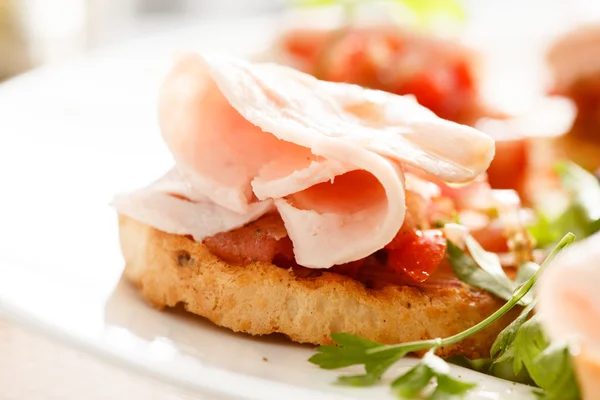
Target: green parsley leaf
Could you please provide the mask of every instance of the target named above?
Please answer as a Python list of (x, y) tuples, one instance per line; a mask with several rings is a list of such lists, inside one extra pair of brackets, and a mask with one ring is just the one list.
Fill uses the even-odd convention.
[(337, 383), (342, 385), (357, 386), (369, 386), (374, 385), (389, 368), (400, 359), (406, 355), (405, 353), (398, 353), (390, 356), (386, 359), (369, 361), (365, 363), (365, 374), (338, 377)]
[[(465, 240), (466, 246), (475, 262), (484, 270), (492, 276), (501, 284), (509, 288), (513, 289), (514, 284), (505, 273), (501, 265), (500, 260), (497, 254), (487, 251), (470, 235), (468, 235)], [(511, 294), (512, 296), (512, 289)]]
[[(539, 265), (533, 262), (524, 262), (518, 267), (516, 278), (515, 276), (514, 284), (518, 286), (522, 284), (535, 274), (539, 268)], [(530, 292), (523, 298), (522, 305), (530, 304), (534, 299), (534, 292)]]
[(410, 370), (393, 381), (392, 386), (397, 395), (403, 398), (413, 398), (421, 393), (429, 384), (429, 383), (434, 376), (434, 372), (427, 365), (420, 363), (411, 368)]
[[(434, 354), (434, 348), (425, 355), (417, 365), (404, 374), (399, 377), (392, 383), (392, 387), (396, 393), (404, 398), (414, 398), (418, 396), (424, 397), (428, 399), (442, 399), (461, 398), (469, 390), (476, 386), (474, 384), (460, 381), (454, 378), (449, 374), (450, 368), (446, 362)], [(429, 396), (424, 392), (428, 389), (430, 381), (434, 378), (437, 380), (437, 387)]]
[(536, 223), (528, 228), (529, 232), (536, 240), (538, 247), (544, 247), (557, 241), (561, 234), (572, 231), (579, 239), (583, 239), (600, 230), (600, 183), (594, 175), (572, 162), (563, 161), (556, 165), (555, 169), (561, 180), (562, 186), (571, 199), (568, 205), (557, 217), (551, 219), (540, 212)]
[(526, 367), (528, 371), (534, 360), (549, 343), (536, 317), (523, 323), (518, 330), (513, 342), (514, 349), (514, 354), (513, 369), (516, 375), (520, 372), (522, 368)]
[[(536, 223), (528, 226), (527, 229), (529, 233), (535, 240), (537, 247), (544, 248), (556, 242), (560, 237), (562, 228), (558, 227), (556, 221), (551, 221), (549, 217), (538, 211), (536, 217)], [(568, 228), (565, 232), (569, 231)]]
[(525, 262), (520, 265), (517, 271), (517, 274), (514, 281), (518, 286), (527, 280), (536, 273), (539, 268), (539, 265), (533, 262)]
[(491, 358), (483, 359), (476, 359), (472, 360), (462, 355), (457, 355), (444, 360), (447, 362), (456, 365), (479, 372), (484, 373), (488, 373), (493, 361)]
[(575, 373), (572, 364), (570, 351), (564, 343), (553, 343), (544, 349), (536, 358), (532, 366), (528, 369), (535, 383), (544, 390), (542, 398), (550, 400), (574, 400), (580, 398), (580, 394)]
[(509, 346), (513, 344), (517, 332), (526, 321), (534, 307), (536, 302), (532, 301), (521, 313), (515, 320), (500, 332), (492, 346), (490, 352), (492, 357), (498, 357), (502, 356)]
[(554, 222), (555, 229), (559, 232), (569, 231), (574, 233), (580, 239), (590, 236), (593, 232), (594, 221), (591, 220), (584, 206), (576, 201), (573, 201)]
[(579, 399), (580, 395), (576, 378), (571, 361), (570, 353), (567, 346), (563, 343), (550, 343), (543, 331), (537, 315), (520, 325), (511, 345), (496, 362), (501, 362), (512, 357), (513, 365), (513, 372), (517, 375), (526, 373), (535, 384), (543, 390), (540, 394), (541, 398), (559, 400), (574, 400)]
[(451, 265), (454, 272), (460, 280), (472, 286), (489, 291), (491, 293), (507, 301), (513, 297), (514, 283), (505, 281), (496, 277), (480, 267), (473, 258), (453, 243), (449, 241), (447, 243), (447, 250), (448, 260)]
[(465, 395), (467, 391), (475, 387), (477, 384), (461, 381), (449, 375), (437, 375), (437, 381), (438, 385), (435, 391), (430, 397), (431, 400), (444, 399), (461, 398)]
[(362, 349), (360, 350), (376, 348), (383, 346), (383, 344), (360, 337), (352, 334), (344, 333), (335, 333), (331, 335), (332, 340), (337, 344), (343, 346), (347, 349)]
[(493, 376), (513, 382), (516, 382), (526, 384), (533, 386), (535, 385), (528, 373), (526, 369), (522, 369), (518, 374), (515, 374), (513, 369), (514, 359), (514, 347), (509, 347), (501, 356), (494, 360), (489, 370), (489, 374)]
[[(365, 339), (358, 336), (346, 333), (338, 333), (330, 335), (332, 339), (338, 346), (332, 346), (324, 345), (317, 348), (318, 353), (312, 356), (308, 361), (319, 366), (324, 369), (336, 369), (353, 365), (364, 364), (366, 374), (339, 377), (337, 383), (344, 385), (357, 386), (369, 386), (375, 384), (387, 370), (392, 365), (401, 358), (405, 356), (411, 350), (395, 349), (387, 349), (383, 344)], [(368, 353), (372, 350), (383, 348), (385, 350), (373, 353)]]
[(575, 202), (580, 204), (590, 222), (594, 222), (600, 220), (600, 183), (594, 175), (572, 162), (561, 162), (555, 168), (560, 177), (564, 187), (573, 197)]

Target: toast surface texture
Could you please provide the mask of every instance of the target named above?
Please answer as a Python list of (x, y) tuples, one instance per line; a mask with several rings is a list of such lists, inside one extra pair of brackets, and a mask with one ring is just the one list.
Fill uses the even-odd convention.
[[(448, 286), (425, 288), (391, 285), (378, 289), (368, 289), (361, 283), (343, 275), (325, 272), (315, 277), (297, 277), (293, 271), (281, 268), (269, 263), (257, 262), (246, 265), (232, 265), (222, 260), (212, 253), (202, 244), (184, 236), (169, 234), (124, 216), (119, 216), (120, 245), (126, 263), (124, 275), (139, 287), (144, 298), (157, 309), (183, 304), (186, 310), (234, 331), (257, 335), (282, 333), (297, 343), (331, 344), (330, 333), (349, 332), (376, 341), (388, 344), (450, 336), (474, 325), (492, 313), (504, 303), (487, 292), (467, 287)], [(514, 310), (484, 330), (459, 343), (441, 348), (435, 353), (443, 357), (461, 354), (471, 358), (487, 358), (492, 344), (498, 334), (517, 314), (519, 310)]]

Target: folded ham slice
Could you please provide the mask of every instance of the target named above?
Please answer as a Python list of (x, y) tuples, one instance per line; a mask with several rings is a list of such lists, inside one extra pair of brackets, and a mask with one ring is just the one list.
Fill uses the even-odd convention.
[(182, 235), (192, 235), (197, 241), (213, 235), (238, 228), (260, 217), (274, 208), (271, 200), (256, 202), (250, 205), (245, 213), (236, 213), (213, 202), (207, 197), (198, 192), (184, 180), (178, 170), (174, 168), (158, 180), (145, 188), (129, 193), (120, 194), (115, 197), (112, 204), (120, 213), (136, 220), (146, 222), (158, 229), (165, 232)]
[[(184, 233), (183, 226), (194, 227), (211, 222), (206, 213), (215, 213), (215, 206), (248, 219), (272, 202), (281, 216), (293, 245), (297, 264), (313, 268), (325, 268), (363, 258), (382, 248), (392, 240), (402, 225), (406, 213), (403, 165), (408, 164), (447, 182), (468, 182), (487, 169), (494, 154), (494, 143), (490, 137), (472, 128), (443, 120), (408, 97), (370, 90), (347, 84), (323, 82), (290, 68), (272, 64), (252, 64), (242, 60), (221, 56), (201, 56), (189, 55), (180, 60), (167, 77), (161, 92), (159, 110), (161, 130), (183, 180), (202, 197), (178, 228), (170, 228), (167, 232)], [(146, 200), (147, 213), (137, 219), (156, 227), (165, 213), (175, 214), (159, 205), (148, 208), (150, 201)], [(201, 229), (192, 233), (197, 241), (202, 239)], [(205, 227), (206, 232), (223, 229), (222, 223), (217, 228)], [(128, 201), (135, 203), (135, 194), (131, 194)], [(123, 207), (115, 204), (119, 212), (125, 212)]]

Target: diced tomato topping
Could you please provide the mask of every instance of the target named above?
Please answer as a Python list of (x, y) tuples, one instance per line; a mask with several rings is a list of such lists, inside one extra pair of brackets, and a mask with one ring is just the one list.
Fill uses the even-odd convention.
[(468, 90), (474, 90), (475, 82), (472, 69), (466, 61), (467, 60), (459, 60), (454, 67), (454, 72), (455, 80), (458, 86), (464, 88)]
[(294, 30), (289, 32), (281, 38), (281, 44), (284, 50), (295, 59), (295, 61), (305, 68), (314, 68), (314, 66), (318, 61), (319, 56), (325, 46), (331, 35), (329, 32), (316, 30)]
[(265, 262), (270, 262), (278, 254), (282, 254), (287, 258), (293, 259), (293, 253), (292, 244), (286, 233), (284, 224), (279, 215), (275, 214), (269, 214), (245, 226), (231, 231), (219, 233), (213, 236), (204, 239), (203, 243), (212, 252), (224, 260), (234, 263), (240, 263), (260, 261)]
[(512, 189), (517, 190), (522, 196), (524, 191), (527, 172), (527, 167), (529, 156), (529, 151), (527, 143), (524, 138), (496, 137), (496, 149), (495, 156), (487, 172), (490, 184), (493, 188), (502, 189)]
[(394, 249), (388, 250), (388, 267), (396, 271), (401, 272), (409, 276), (414, 282), (423, 282), (427, 280), (445, 258), (446, 246), (446, 240), (441, 231), (437, 230), (429, 230), (431, 231), (419, 232), (410, 240), (406, 240), (402, 247)]
[(509, 250), (506, 237), (502, 226), (498, 224), (490, 224), (480, 229), (474, 230), (471, 233), (477, 242), (486, 250), (491, 252), (500, 253), (508, 252)]
[(458, 121), (470, 119), (476, 110), (477, 96), (476, 79), (471, 55), (467, 49), (444, 42), (428, 36), (412, 35), (397, 29), (379, 28), (347, 28), (328, 32), (316, 30), (293, 31), (283, 37), (283, 48), (294, 62), (296, 67), (325, 80), (352, 83), (375, 89), (383, 90), (398, 94), (413, 94), (421, 104), (430, 109), (442, 118)]
[(411, 214), (406, 213), (404, 222), (402, 226), (396, 235), (391, 242), (387, 244), (384, 248), (388, 250), (399, 249), (403, 248), (406, 244), (414, 240), (417, 235), (417, 228), (414, 222), (414, 220)]
[(388, 258), (387, 265), (391, 270), (405, 274), (416, 282), (423, 282), (432, 274), (440, 263), (444, 260), (446, 248), (446, 241), (441, 231), (437, 230), (421, 231), (416, 228), (412, 215), (407, 213), (403, 225), (394, 238), (385, 248), (388, 252)]
[(399, 94), (413, 94), (417, 99), (420, 104), (430, 109), (439, 115), (442, 108), (443, 96), (446, 95), (446, 90), (442, 86), (443, 82), (436, 80), (434, 75), (429, 71), (426, 70), (415, 75), (408, 81), (402, 82), (392, 91)]
[(429, 222), (431, 226), (435, 227), (439, 227), (438, 224), (444, 224), (450, 222), (455, 222), (457, 212), (455, 204), (453, 200), (447, 197), (438, 197), (433, 199), (429, 207), (428, 214)]
[(366, 54), (368, 49), (368, 44), (364, 37), (356, 33), (350, 33), (339, 39), (334, 38), (331, 43), (330, 51), (324, 54), (322, 63), (316, 66), (314, 73), (318, 78), (336, 82), (347, 82), (372, 87), (376, 80), (375, 78), (377, 65), (372, 64)]

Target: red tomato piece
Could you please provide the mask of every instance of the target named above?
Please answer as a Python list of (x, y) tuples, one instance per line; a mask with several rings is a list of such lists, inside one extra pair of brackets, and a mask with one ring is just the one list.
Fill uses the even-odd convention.
[(418, 233), (413, 217), (408, 213), (405, 215), (405, 219), (402, 226), (392, 241), (385, 246), (384, 248), (388, 250), (399, 249), (409, 242), (413, 241), (417, 237)]
[(470, 66), (466, 60), (459, 60), (454, 67), (453, 70), (456, 84), (458, 89), (465, 91), (474, 91), (474, 87), (475, 85), (473, 73)]
[(306, 67), (310, 66), (312, 68), (317, 63), (319, 55), (325, 46), (328, 40), (330, 40), (331, 33), (326, 31), (314, 30), (292, 30), (283, 36), (281, 40), (281, 45), (284, 51), (285, 51), (299, 63)]
[(442, 109), (441, 103), (444, 101), (445, 90), (441, 86), (441, 82), (437, 81), (431, 73), (426, 71), (414, 75), (409, 81), (401, 82), (393, 92), (400, 94), (411, 94), (415, 96), (420, 104), (428, 108), (438, 115)]
[(522, 195), (524, 191), (524, 187), (526, 179), (529, 155), (529, 151), (526, 140), (520, 137), (496, 137), (496, 151), (495, 156), (487, 172), (491, 186), (498, 189), (515, 189)]
[(431, 230), (419, 234), (412, 240), (406, 242), (402, 247), (388, 251), (388, 264), (389, 268), (405, 274), (416, 282), (423, 282), (428, 279), (445, 258), (446, 248), (446, 240), (440, 230)]
[(471, 232), (472, 235), (475, 239), (485, 250), (496, 253), (503, 253), (509, 251), (507, 240), (503, 228), (500, 224), (488, 224), (488, 225), (480, 229), (475, 230)]

